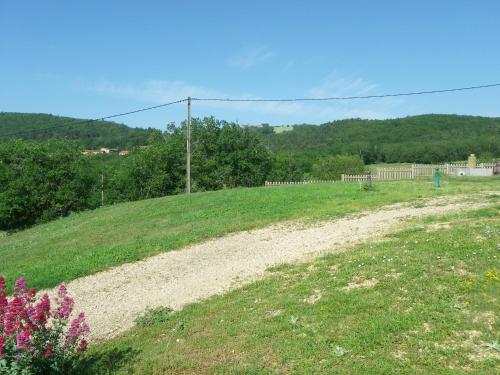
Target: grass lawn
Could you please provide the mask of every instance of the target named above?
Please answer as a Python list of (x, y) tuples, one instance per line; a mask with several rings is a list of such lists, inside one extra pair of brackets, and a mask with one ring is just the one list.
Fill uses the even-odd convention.
[(0, 274), (7, 278), (8, 285), (12, 285), (15, 279), (22, 276), (27, 277), (31, 286), (44, 288), (117, 265), (175, 249), (212, 237), (231, 232), (265, 226), (273, 222), (291, 219), (313, 220), (330, 218), (391, 203), (438, 195), (500, 189), (500, 179), (473, 179), (464, 178), (445, 180), (441, 189), (432, 188), (430, 180), (383, 182), (376, 184), (375, 191), (367, 192), (361, 189), (357, 183), (344, 183), (278, 187), (274, 188), (248, 188), (174, 196), (115, 205), (81, 213), (9, 235), (0, 237)]
[(306, 264), (283, 266), (272, 269), (268, 278), (205, 302), (191, 305), (179, 312), (156, 311), (143, 318), (141, 324), (120, 337), (91, 347), (83, 366), (92, 374), (120, 373), (135, 374), (275, 374), (458, 374), (462, 373), (497, 374), (500, 358), (499, 315), (500, 200), (498, 195), (491, 198), (496, 207), (414, 221), (411, 228), (389, 235), (384, 242), (362, 245), (342, 254), (331, 255)]

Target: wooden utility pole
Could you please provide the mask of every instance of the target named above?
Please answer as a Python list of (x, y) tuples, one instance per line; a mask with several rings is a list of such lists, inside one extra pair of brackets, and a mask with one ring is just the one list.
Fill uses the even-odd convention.
[(104, 204), (104, 175), (105, 174), (101, 173), (101, 208)]
[(187, 138), (186, 149), (187, 153), (186, 158), (186, 193), (190, 194), (191, 190), (191, 99), (189, 96), (187, 99), (187, 129), (186, 133)]

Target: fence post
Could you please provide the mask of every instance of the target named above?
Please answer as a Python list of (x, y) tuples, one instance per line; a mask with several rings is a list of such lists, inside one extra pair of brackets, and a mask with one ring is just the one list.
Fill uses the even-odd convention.
[(372, 186), (372, 180), (371, 171), (369, 170), (367, 174), (367, 180), (368, 190), (371, 190)]
[(341, 174), (341, 181), (344, 182), (344, 174)]

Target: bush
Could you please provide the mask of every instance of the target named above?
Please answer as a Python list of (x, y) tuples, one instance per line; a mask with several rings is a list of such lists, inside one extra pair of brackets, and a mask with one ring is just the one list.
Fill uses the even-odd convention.
[(26, 280), (22, 278), (16, 281), (11, 300), (7, 296), (5, 280), (0, 275), (0, 374), (69, 374), (75, 371), (80, 353), (86, 350), (87, 344), (85, 337), (89, 331), (89, 327), (85, 321), (84, 313), (80, 313), (67, 327), (74, 303), (72, 298), (68, 294), (65, 286), (60, 284), (55, 301), (55, 306), (52, 309), (50, 297), (46, 293), (36, 302), (36, 289), (26, 287)]
[(73, 212), (88, 208), (96, 208), (99, 203), (97, 194), (93, 193), (92, 187), (96, 185), (97, 175), (90, 170), (89, 158), (81, 154), (81, 147), (76, 142), (68, 141), (47, 141), (42, 143), (14, 140), (0, 143), (0, 230), (9, 230), (27, 227), (39, 222), (43, 222), (68, 215)]
[(315, 178), (323, 180), (337, 180), (341, 178), (341, 174), (360, 174), (364, 173), (365, 169), (364, 163), (360, 157), (356, 156), (337, 155), (335, 156), (329, 156), (321, 159), (312, 166), (312, 174)]

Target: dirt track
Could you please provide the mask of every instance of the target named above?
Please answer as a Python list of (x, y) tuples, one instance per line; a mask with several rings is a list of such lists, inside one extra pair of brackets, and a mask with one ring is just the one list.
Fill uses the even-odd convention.
[[(176, 309), (249, 282), (263, 276), (267, 268), (283, 263), (303, 260), (330, 252), (340, 251), (351, 245), (382, 235), (406, 219), (455, 211), (466, 207), (471, 208), (470, 202), (465, 204), (462, 197), (443, 197), (419, 201), (418, 207), (399, 204), (333, 221), (322, 222), (312, 226), (305, 226), (298, 223), (288, 223), (275, 225), (262, 229), (237, 233), (214, 239), (179, 250), (166, 253), (75, 280), (68, 284), (69, 291), (76, 300), (76, 311), (85, 311), (92, 329), (91, 339), (111, 338), (132, 327), (135, 319), (149, 307), (169, 306)], [(485, 203), (475, 203), (476, 208)]]

